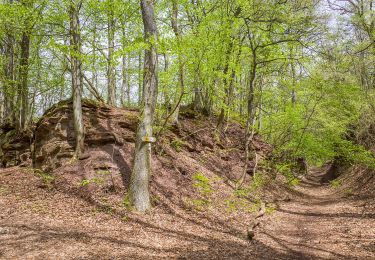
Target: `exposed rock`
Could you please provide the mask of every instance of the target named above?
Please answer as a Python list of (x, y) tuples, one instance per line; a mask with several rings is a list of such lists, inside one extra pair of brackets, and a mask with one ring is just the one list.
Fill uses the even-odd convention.
[[(48, 110), (36, 125), (34, 140), (34, 167), (47, 171), (52, 171), (71, 159), (73, 155), (75, 143), (72, 108), (72, 101), (63, 101)], [(99, 105), (88, 100), (84, 100), (83, 104), (84, 128), (86, 129), (85, 140), (86, 151), (89, 155), (91, 150), (96, 147), (101, 147), (110, 144), (121, 146), (126, 142), (135, 140), (134, 133), (137, 123), (137, 112), (115, 108), (111, 108), (104, 105)]]
[(26, 166), (31, 165), (31, 151), (32, 137), (33, 133), (31, 128), (19, 133), (16, 131), (15, 127), (9, 124), (6, 124), (0, 127), (0, 158), (2, 167), (9, 167), (19, 165)]

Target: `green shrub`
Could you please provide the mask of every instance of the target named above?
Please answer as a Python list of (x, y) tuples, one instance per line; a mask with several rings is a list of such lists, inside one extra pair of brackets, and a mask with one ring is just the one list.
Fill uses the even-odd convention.
[(171, 146), (178, 152), (182, 151), (182, 148), (185, 144), (185, 142), (180, 139), (176, 138), (178, 139), (176, 139), (171, 142)]
[(295, 176), (292, 171), (292, 165), (289, 163), (283, 163), (285, 164), (280, 164), (276, 165), (278, 172), (282, 173), (285, 178), (286, 178), (287, 182), (287, 184), (291, 187), (295, 187), (295, 186), (299, 185), (300, 180), (297, 178)]
[(342, 184), (341, 180), (339, 180), (335, 179), (335, 180), (330, 181), (330, 186), (333, 188), (337, 188), (341, 186)]
[(211, 184), (212, 180), (201, 173), (199, 171), (192, 176), (193, 180), (193, 185), (200, 193), (202, 195), (206, 197), (209, 197), (214, 191)]

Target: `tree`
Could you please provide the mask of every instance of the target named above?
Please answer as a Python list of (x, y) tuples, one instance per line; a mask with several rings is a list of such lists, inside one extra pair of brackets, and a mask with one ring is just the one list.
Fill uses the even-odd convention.
[(184, 66), (182, 58), (182, 54), (180, 30), (178, 24), (178, 5), (177, 0), (172, 0), (172, 13), (171, 22), (172, 28), (176, 38), (177, 44), (177, 51), (178, 73), (178, 77), (179, 95), (176, 95), (175, 101), (174, 104), (175, 106), (174, 111), (172, 117), (172, 123), (176, 125), (178, 124), (178, 119), (181, 102), (181, 99), (184, 94), (185, 89), (184, 76)]
[[(25, 20), (21, 38), (19, 45), (20, 45), (20, 55), (19, 68), (18, 91), (18, 106), (20, 109), (19, 122), (18, 126), (21, 131), (25, 129), (27, 125), (27, 122), (29, 114), (29, 96), (28, 85), (29, 63), (30, 47), (32, 24), (31, 20), (31, 16), (29, 13)], [(24, 7), (26, 12), (33, 7), (33, 1), (21, 1), (22, 6)]]
[(116, 86), (114, 56), (113, 58), (114, 52), (114, 47), (115, 27), (114, 8), (114, 4), (113, 0), (108, 0), (107, 10), (108, 14), (108, 52), (107, 63), (108, 61), (107, 70), (107, 79), (108, 85), (107, 83), (108, 93), (108, 104), (112, 106), (116, 106)]
[(156, 47), (157, 35), (157, 29), (154, 14), (154, 6), (152, 0), (141, 0), (141, 6), (144, 29), (144, 38), (149, 47), (145, 50), (144, 63), (143, 91), (142, 108), (139, 125), (137, 131), (135, 149), (134, 164), (131, 178), (130, 189), (130, 194), (131, 202), (138, 211), (144, 212), (151, 209), (149, 189), (149, 182), (151, 171), (151, 156), (152, 128), (157, 97), (158, 84), (157, 75), (157, 62), (158, 64)]
[(80, 30), (79, 13), (82, 3), (82, 1), (70, 0), (69, 10), (70, 24), (70, 45), (71, 49), (70, 51), (71, 55), (70, 59), (71, 63), (72, 94), (73, 104), (73, 113), (74, 129), (76, 141), (75, 152), (75, 156), (78, 160), (83, 154), (84, 150), (84, 130), (82, 110), (82, 97), (83, 85), (82, 64), (81, 57), (82, 59), (81, 46), (81, 39)]

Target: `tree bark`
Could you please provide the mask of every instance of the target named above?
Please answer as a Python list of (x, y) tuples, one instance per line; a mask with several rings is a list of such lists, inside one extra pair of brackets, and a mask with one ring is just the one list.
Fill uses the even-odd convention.
[(84, 151), (84, 130), (82, 110), (82, 97), (83, 83), (81, 55), (80, 23), (79, 22), (79, 11), (81, 3), (79, 0), (79, 2), (71, 1), (69, 9), (70, 21), (70, 35), (71, 57), (71, 65), (72, 87), (73, 111), (74, 130), (75, 134), (76, 141), (75, 154), (75, 158), (79, 159), (82, 155)]
[(151, 208), (149, 189), (149, 182), (151, 171), (151, 146), (150, 137), (152, 137), (152, 127), (157, 97), (157, 90), (158, 86), (157, 77), (157, 52), (156, 48), (157, 32), (156, 24), (154, 14), (154, 8), (152, 0), (141, 0), (141, 6), (144, 29), (145, 42), (150, 46), (145, 50), (144, 65), (143, 89), (144, 87), (142, 105), (143, 107), (140, 118), (140, 122), (138, 127), (135, 148), (135, 153), (133, 170), (130, 185), (130, 196), (131, 202), (135, 209), (141, 212), (145, 212)]
[(108, 103), (111, 107), (116, 105), (116, 87), (114, 57), (113, 58), (114, 50), (114, 43), (115, 25), (113, 0), (110, 0), (109, 4), (108, 17), (108, 64), (107, 73), (108, 87), (107, 85), (108, 91)]
[(172, 5), (172, 18), (171, 20), (172, 28), (176, 37), (177, 43), (178, 52), (177, 56), (178, 62), (178, 80), (179, 94), (175, 96), (175, 110), (172, 116), (172, 124), (177, 125), (178, 125), (178, 121), (179, 113), (181, 102), (180, 97), (183, 95), (185, 87), (184, 84), (184, 66), (182, 58), (181, 49), (181, 38), (177, 20), (178, 18), (178, 5), (177, 0), (173, 0)]
[[(122, 73), (121, 93), (121, 104), (124, 108), (126, 104), (127, 105), (130, 105), (130, 88), (129, 75), (129, 71), (128, 69), (130, 65), (128, 61), (129, 57), (125, 52), (122, 56), (122, 68), (121, 75)], [(122, 44), (123, 50), (126, 46), (126, 34), (125, 27), (126, 29), (126, 24), (124, 21), (122, 32)]]
[(26, 28), (22, 35), (22, 38), (20, 44), (20, 55), (19, 72), (18, 89), (18, 93), (19, 117), (19, 122), (18, 126), (20, 131), (24, 130), (27, 124), (28, 113), (29, 109), (28, 96), (29, 93), (28, 88), (28, 79), (29, 63), (30, 41), (30, 35), (27, 28)]
[[(97, 88), (98, 75), (96, 65), (96, 60), (97, 58), (96, 51), (97, 53), (96, 49), (97, 33), (97, 26), (98, 25), (94, 24), (92, 46), (94, 46), (92, 52), (93, 57), (92, 66), (92, 73), (91, 80), (92, 84), (95, 89)], [(93, 95), (92, 91), (89, 91), (90, 95), (89, 97), (92, 99), (94, 98), (94, 93)]]
[(138, 105), (139, 107), (142, 103), (143, 97), (143, 83), (142, 62), (142, 51), (140, 51), (138, 55)]
[[(14, 91), (15, 71), (15, 42), (14, 33), (11, 28), (6, 27), (5, 39), (4, 46), (4, 51), (5, 55), (4, 56), (5, 60), (3, 69), (4, 71), (4, 78), (3, 83), (4, 91), (4, 121), (13, 124), (16, 122), (15, 107), (15, 95)], [(13, 4), (12, 0), (8, 3)]]

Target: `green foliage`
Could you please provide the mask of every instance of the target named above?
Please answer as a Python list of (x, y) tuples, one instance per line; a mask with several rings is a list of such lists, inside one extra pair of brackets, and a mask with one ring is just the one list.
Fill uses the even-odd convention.
[(277, 164), (276, 167), (277, 171), (283, 174), (287, 181), (287, 183), (290, 187), (294, 187), (298, 185), (300, 181), (298, 178), (296, 178), (292, 171), (292, 165), (289, 163), (286, 163), (282, 164)]
[(246, 198), (250, 196), (254, 197), (258, 199), (258, 193), (261, 189), (263, 187), (268, 183), (268, 180), (264, 175), (260, 174), (255, 174), (252, 179), (251, 183), (247, 185), (240, 188), (235, 189), (233, 192), (233, 194), (237, 197), (241, 198), (242, 197)]
[(171, 143), (172, 147), (178, 152), (181, 152), (182, 150), (182, 148), (185, 144), (185, 142), (180, 139), (176, 138), (178, 139), (173, 140)]
[(341, 186), (342, 184), (341, 180), (336, 179), (331, 181), (330, 182), (330, 186), (333, 188), (337, 188)]
[(210, 204), (210, 202), (208, 200), (204, 199), (194, 199), (190, 200), (191, 203), (193, 208), (196, 210), (201, 211), (205, 211)]
[(196, 210), (202, 211), (207, 210), (207, 209), (211, 204), (211, 199), (212, 195), (215, 191), (215, 190), (212, 185), (214, 181), (219, 181), (219, 178), (209, 178), (202, 173), (198, 172), (192, 176), (193, 182), (193, 186), (198, 192), (198, 198), (187, 199), (186, 204), (187, 202), (187, 206), (192, 208)]
[(207, 198), (208, 197), (214, 192), (214, 190), (212, 186), (212, 180), (203, 174), (199, 172), (197, 172), (192, 176), (193, 182), (193, 187), (195, 187), (201, 195)]
[(84, 179), (80, 182), (80, 186), (83, 187), (88, 186), (86, 185), (93, 184), (100, 185), (104, 183), (104, 179), (103, 178), (99, 178), (96, 177), (89, 179)]
[(44, 184), (48, 186), (49, 187), (51, 187), (55, 179), (55, 177), (54, 176), (39, 169), (33, 169), (35, 176), (36, 174), (39, 178), (40, 177)]
[(231, 196), (231, 197), (225, 200), (224, 199), (225, 208), (227, 212), (231, 213), (239, 211), (252, 212), (254, 211), (254, 207), (253, 206), (247, 199), (235, 196)]
[(131, 210), (132, 208), (131, 199), (130, 201), (130, 196), (128, 193), (124, 198), (122, 202), (122, 204), (126, 209)]
[(356, 164), (365, 166), (372, 169), (375, 169), (375, 160), (374, 156), (372, 152), (364, 148), (363, 146), (354, 144), (352, 142), (345, 140), (340, 140), (336, 145), (336, 153), (340, 156), (340, 160), (347, 163), (352, 164)]

